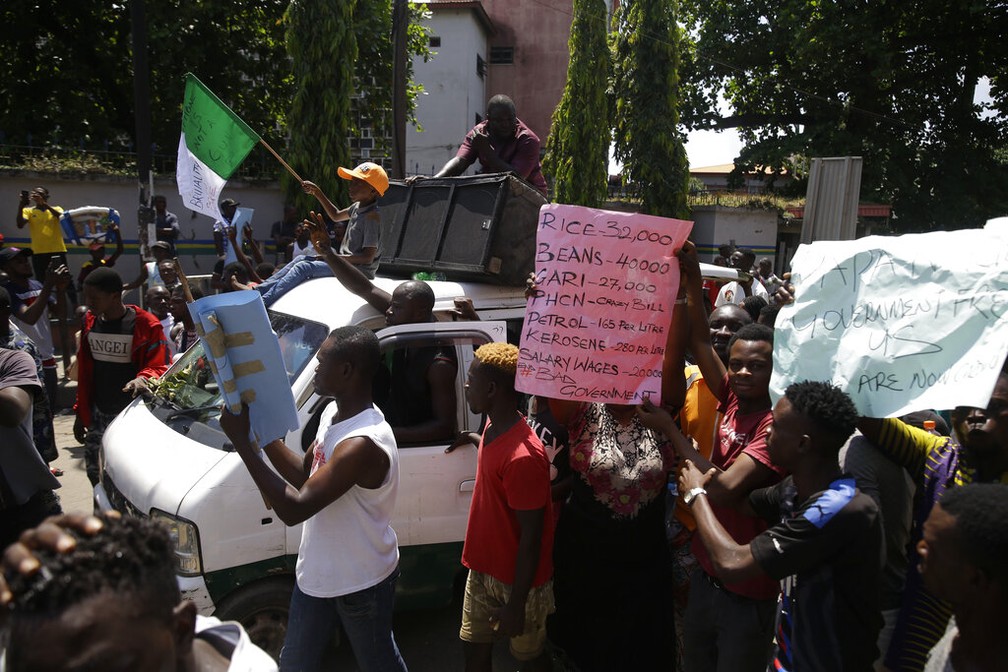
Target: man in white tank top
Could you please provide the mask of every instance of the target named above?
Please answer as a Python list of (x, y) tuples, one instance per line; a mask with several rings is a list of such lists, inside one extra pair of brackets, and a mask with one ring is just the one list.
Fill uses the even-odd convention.
[(302, 459), (279, 439), (267, 445), (263, 451), (280, 475), (271, 470), (249, 440), (248, 407), (236, 416), (223, 409), (220, 422), (252, 477), (278, 516), (289, 526), (304, 522), (286, 637), (280, 657), (280, 670), (318, 670), (322, 654), (337, 624), (342, 624), (362, 671), (406, 670), (392, 633), (392, 607), (399, 556), (396, 535), (390, 524), (399, 483), (398, 452), (392, 429), (372, 400), (372, 380), (380, 361), (380, 347), (374, 333), (361, 327), (344, 327), (333, 331), (320, 348), (314, 385), (318, 394), (336, 398), (323, 411), (315, 442)]

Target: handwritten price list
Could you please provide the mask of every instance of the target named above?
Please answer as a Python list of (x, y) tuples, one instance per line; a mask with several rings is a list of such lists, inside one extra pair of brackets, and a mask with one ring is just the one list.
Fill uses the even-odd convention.
[(580, 401), (637, 404), (644, 398), (660, 399), (662, 362), (674, 298), (679, 287), (679, 267), (673, 252), (683, 244), (692, 226), (691, 222), (636, 214), (615, 212), (551, 203), (541, 208), (537, 232), (536, 291), (528, 302), (521, 341), (516, 386), (523, 392)]

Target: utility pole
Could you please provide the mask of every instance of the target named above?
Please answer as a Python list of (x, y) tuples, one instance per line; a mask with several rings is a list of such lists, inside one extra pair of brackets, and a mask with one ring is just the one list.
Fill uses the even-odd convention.
[[(145, 0), (131, 0), (130, 7), (133, 61), (135, 125), (139, 204), (138, 215), (138, 225), (141, 230), (151, 231), (154, 219), (151, 204), (152, 195), (150, 191), (152, 162), (152, 152), (148, 47)], [(145, 239), (141, 232), (140, 238), (141, 242)]]
[(407, 0), (394, 0), (392, 19), (393, 33), (392, 33), (394, 57), (393, 72), (393, 98), (392, 102), (393, 120), (393, 137), (392, 178), (397, 179), (404, 179), (406, 162), (406, 71), (408, 19)]

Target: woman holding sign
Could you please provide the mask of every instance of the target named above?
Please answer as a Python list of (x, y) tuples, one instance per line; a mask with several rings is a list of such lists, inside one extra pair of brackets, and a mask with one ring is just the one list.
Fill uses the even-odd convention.
[(642, 426), (633, 406), (549, 400), (554, 417), (569, 430), (570, 462), (574, 476), (571, 494), (562, 511), (555, 538), (554, 588), (557, 611), (550, 624), (550, 637), (584, 672), (657, 668), (674, 660), (674, 646), (668, 552), (664, 534), (665, 484), (675, 459), (662, 435)]

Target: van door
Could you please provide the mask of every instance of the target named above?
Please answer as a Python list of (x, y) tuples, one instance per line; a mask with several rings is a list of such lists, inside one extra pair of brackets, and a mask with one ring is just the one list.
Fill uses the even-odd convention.
[[(469, 321), (398, 325), (376, 331), (387, 367), (394, 363), (396, 351), (401, 349), (435, 347), (452, 352), (457, 363), (454, 386), (457, 432), (436, 441), (399, 445), (400, 483), (395, 514), (392, 523), (399, 540), (401, 577), (397, 587), (397, 606), (401, 608), (430, 607), (446, 604), (451, 600), (453, 583), (461, 571), (460, 559), (476, 472), (476, 449), (470, 445), (458, 448), (448, 455), (444, 452), (460, 431), (482, 431), (482, 417), (469, 411), (464, 392), (465, 379), (476, 348), (485, 343), (506, 341), (506, 323), (499, 321)], [(301, 407), (310, 414), (322, 409), (324, 401), (313, 393)], [(380, 381), (375, 384), (375, 399), (380, 407), (385, 403)], [(398, 373), (390, 370), (389, 376)]]
[[(400, 482), (395, 527), (401, 545), (435, 544), (462, 541), (464, 537), (476, 468), (476, 450), (471, 446), (462, 447), (449, 454), (444, 452), (456, 435), (423, 444), (400, 445)], [(481, 417), (469, 412), (464, 393), (465, 378), (476, 348), (485, 343), (506, 340), (506, 325), (502, 322), (460, 322), (401, 325), (380, 330), (377, 334), (387, 361), (400, 349), (435, 345), (452, 347), (457, 363), (455, 381), (457, 431), (481, 431)]]

